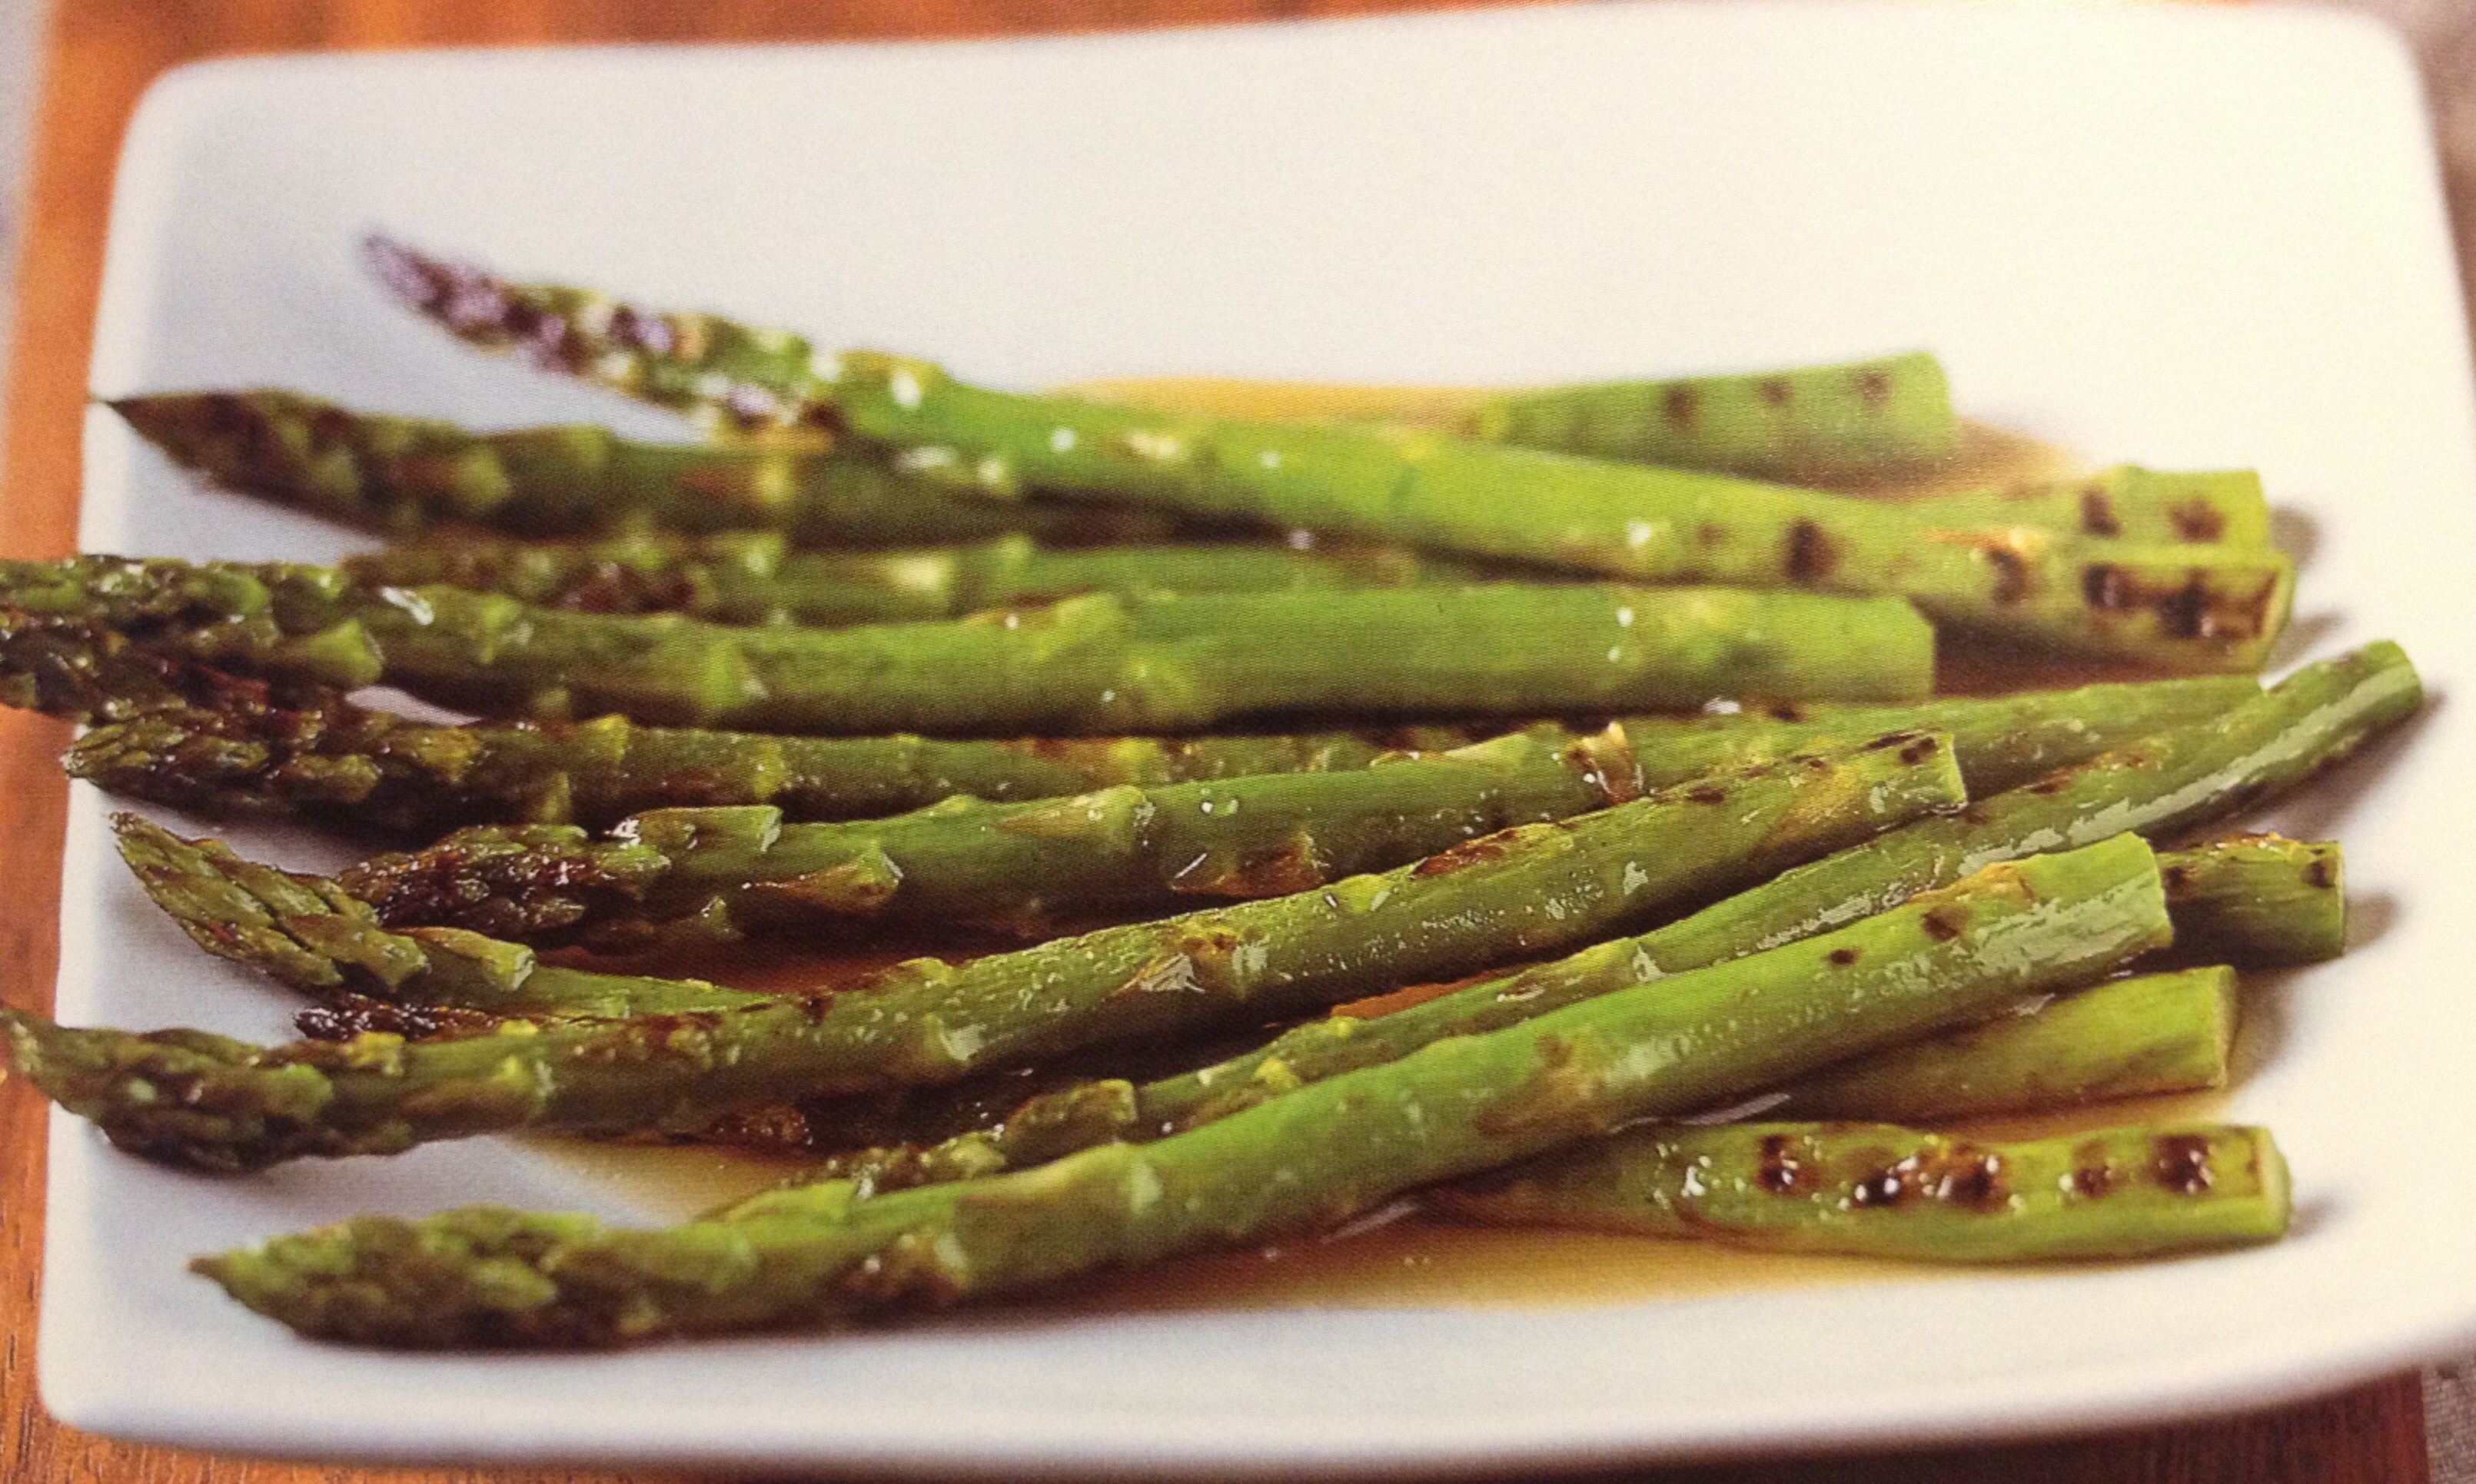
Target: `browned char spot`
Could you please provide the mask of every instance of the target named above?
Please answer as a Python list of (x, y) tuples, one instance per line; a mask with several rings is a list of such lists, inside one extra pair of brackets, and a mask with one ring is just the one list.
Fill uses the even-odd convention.
[(1915, 765), (1937, 754), (1941, 750), (1939, 741), (1930, 734), (1919, 738), (1901, 749), (1898, 755), (1903, 763)]
[(1995, 572), (1995, 580), (1991, 595), (1995, 603), (2008, 606), (2021, 602), (2028, 596), (2029, 577), (2027, 563), (2019, 553), (2005, 545), (1990, 544), (1981, 548)]
[(1693, 802), (1708, 804), (1724, 804), (1730, 797), (1727, 790), (1716, 784), (1700, 784), (1685, 790), (1684, 797)]
[(1931, 938), (1937, 941), (1947, 942), (1959, 936), (1968, 925), (1970, 913), (1965, 905), (1955, 903), (1945, 903), (1930, 909), (1920, 917), (1920, 928)]
[(2190, 1196), (2202, 1194), (2213, 1186), (2215, 1177), (2208, 1163), (2212, 1146), (2207, 1138), (2199, 1135), (2166, 1135), (2153, 1140), (2152, 1174), (2161, 1186), (2173, 1193)]
[(1856, 948), (1844, 947), (1831, 951), (1827, 955), (1827, 962), (1834, 967), (1846, 968), (1859, 962), (1860, 952)]
[(1764, 403), (1773, 408), (1783, 408), (1792, 400), (1793, 388), (1785, 378), (1771, 377), (1763, 379), (1756, 383), (1756, 391)]
[(1413, 878), (1424, 878), (1449, 874), (1469, 866), (1499, 859), (1511, 853), (1515, 842), (1507, 832), (1467, 841), (1422, 860), (1412, 871)]
[(2082, 489), (2079, 500), (2082, 530), (2089, 535), (2102, 537), (2120, 536), (2122, 529), (2108, 492), (2102, 484), (2092, 484)]
[(2308, 862), (2302, 877), (2307, 884), (2317, 889), (2331, 889), (2337, 885), (2337, 873), (2327, 856), (2316, 856)]
[(1756, 1181), (1763, 1190), (1776, 1194), (1790, 1194), (1797, 1188), (1803, 1166), (1796, 1157), (1793, 1139), (1789, 1135), (1773, 1133), (1764, 1137), (1760, 1145), (1760, 1162)]
[(2169, 507), (2169, 516), (2179, 535), (2186, 541), (2206, 543), (2220, 540), (2224, 534), (2225, 523), (2224, 513), (2205, 500), (2195, 499)]
[(1820, 525), (1811, 520), (1801, 519), (1791, 524), (1787, 536), (1784, 554), (1785, 575), (1790, 581), (1800, 584), (1813, 584), (1827, 579), (1836, 565), (1838, 554), (1834, 544)]
[(1678, 429), (1690, 429), (1696, 421), (1699, 414), (1700, 394), (1697, 388), (1690, 384), (1675, 384), (1667, 388), (1662, 400), (1663, 413), (1669, 423)]
[(1866, 411), (1879, 413), (1888, 403), (1892, 391), (1889, 376), (1880, 369), (1869, 368), (1858, 373), (1852, 380), (1851, 385)]

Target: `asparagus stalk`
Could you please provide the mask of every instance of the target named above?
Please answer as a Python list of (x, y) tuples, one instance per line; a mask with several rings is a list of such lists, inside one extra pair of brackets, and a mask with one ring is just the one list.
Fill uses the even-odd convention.
[(1052, 501), (995, 506), (864, 453), (641, 443), (592, 426), (544, 427), (483, 435), (444, 422), (353, 411), (293, 391), (266, 390), (140, 395), (110, 404), (136, 431), (179, 464), (228, 487), (393, 536), (463, 521), (524, 537), (607, 533), (639, 526), (691, 532), (775, 531), (799, 546), (878, 547), (980, 539), (1019, 531), (1054, 543), (1156, 538), (1176, 524), (1149, 512)]
[[(995, 1127), (965, 1130), (926, 1149), (905, 1145), (858, 1150), (837, 1159), (824, 1174), (887, 1185), (952, 1178), (1042, 1158), (1106, 1139), (1142, 1139), (1202, 1124), (1328, 1077), (1395, 1060), (1444, 1038), (1493, 1031), (1629, 984), (1707, 966), (1816, 934), (1947, 884), (1986, 865), (2125, 830), (2163, 836), (2289, 787), (2353, 752), (2368, 735), (2412, 714), (2422, 694), (2413, 667), (2394, 644), (2383, 643), (2302, 669), (2273, 689), (2221, 717), (2162, 731), (2006, 793), (1976, 800), (1957, 815), (1909, 824), (1647, 932), (1595, 945), (1569, 956), (1366, 1015), (1343, 1013), (1299, 1025), (1260, 1048), (1185, 1074), (1137, 1083), (1112, 1078), (1035, 1096)], [(2225, 878), (2209, 856), (2181, 858), (2187, 881)]]
[(1960, 433), (1943, 368), (1931, 354), (1914, 353), (1844, 364), (1797, 367), (1758, 373), (1565, 385), (1493, 395), (1474, 406), (1459, 430), (1473, 439), (1602, 458), (1818, 484), (1925, 467), (1954, 456)]
[[(644, 808), (770, 804), (794, 821), (883, 817), (965, 793), (996, 803), (1067, 795), (1120, 784), (1150, 786), (1269, 773), (1354, 769), (1396, 752), (1440, 751), (1476, 741), (1471, 730), (1437, 727), (1266, 736), (962, 741), (902, 737), (826, 739), (641, 727), (615, 715), (582, 724), (432, 726), (356, 706), (334, 694), (293, 696), (278, 706), (255, 683), (223, 680), (211, 706), (175, 705), (146, 687), (94, 701), (111, 714), (146, 713), (89, 732), (65, 758), (69, 772), (114, 792), (216, 814), (296, 811), (430, 837), (467, 823), (607, 824)], [(1725, 716), (1627, 718), (1641, 788), (1666, 786), (1714, 770), (1767, 760), (1825, 738), (1853, 739), (1897, 730), (1948, 730), (1972, 795), (1995, 792), (2148, 730), (2219, 713), (2259, 692), (2249, 677), (2196, 677), (1977, 701), (1939, 701), (1912, 708), (1758, 705)], [(107, 629), (82, 631), (117, 649), (142, 655)], [(0, 642), (0, 678), (13, 652)]]
[(867, 351), (819, 359), (799, 336), (745, 330), (706, 316), (650, 314), (583, 289), (507, 283), (383, 242), (373, 257), (408, 302), (472, 344), (528, 350), (544, 363), (668, 406), (724, 406), (753, 425), (809, 425), (903, 452), (904, 466), (937, 470), (1003, 500), (1027, 489), (1109, 498), (1201, 516), (1388, 540), (1473, 556), (1537, 562), (1623, 579), (1900, 594), (1938, 621), (2055, 648), (2188, 672), (2257, 670), (2287, 618), (2293, 565), (2277, 552), (2079, 541), (2023, 528), (1956, 532), (1882, 504), (1710, 474), (1611, 463), (1399, 430), (1201, 416), (995, 391), (956, 382), (933, 364)]
[[(612, 710), (648, 722), (815, 732), (1181, 730), (1250, 714), (1348, 710), (1361, 715), (1527, 714), (1690, 706), (1725, 695), (1875, 701), (1920, 700), (1932, 683), (1933, 633), (1904, 602), (1719, 589), (1524, 585), (1073, 598), (1033, 613), (833, 630), (717, 627), (672, 615), (618, 616), (563, 612), (446, 587), (363, 587), (330, 568), (85, 556), (62, 562), (0, 562), (0, 605), (107, 623), (210, 663), (347, 687), (382, 680), (446, 705), (530, 707), (536, 715)], [(1384, 634), (1384, 645), (1341, 658), (1330, 640), (1348, 633)]]
[(1657, 974), (1696, 968), (1820, 931), (1939, 887), (1988, 864), (2128, 830), (2164, 837), (2287, 789), (2348, 755), (2370, 735), (2412, 715), (2422, 696), (2414, 668), (2396, 645), (2381, 642), (2296, 672), (2262, 697), (2217, 719), (2162, 731), (2006, 793), (1975, 801), (1956, 815), (1919, 821), (1854, 849), (1784, 873), (1775, 879), (1646, 934), (1615, 941), (1368, 1021), (1312, 1021), (1288, 1032), (1258, 1052), (1149, 1090), (1148, 1110), (1169, 1121), (1190, 1120), (1214, 1106), (1271, 1095), (1284, 1086), (1397, 1057), (1438, 1037), (1487, 1030)]
[(2166, 728), (2220, 716), (2261, 694), (2258, 680), (2248, 676), (2200, 676), (2150, 681), (2114, 682), (1990, 698), (1945, 698), (1907, 707), (1846, 705), (1826, 703), (1748, 705), (1730, 714), (1627, 717), (1622, 722), (1638, 762), (1640, 787), (1657, 786), (1716, 768), (1763, 761), (1827, 741), (1851, 741), (1900, 729), (1948, 731), (1972, 798), (2001, 792), (2117, 745)]
[(793, 819), (862, 819), (922, 807), (956, 794), (1002, 802), (1060, 796), (1100, 787), (1361, 768), (1383, 756), (1467, 745), (1470, 729), (1438, 727), (1253, 736), (954, 740), (905, 734), (860, 738), (820, 738), (641, 726), (615, 714), (582, 723), (432, 725), (356, 705), (335, 692), (276, 700), (258, 682), (230, 680), (210, 705), (139, 705), (143, 690), (110, 691), (104, 703), (127, 719), (88, 731), (64, 758), (69, 773), (113, 792), (213, 814), (297, 812), (424, 836), (474, 822), (610, 823), (635, 811), (670, 806), (774, 804)]
[[(1495, 829), (1571, 816), (1712, 771), (1773, 761), (1799, 748), (1864, 740), (1914, 720), (1953, 729), (1955, 755), (1972, 793), (2004, 787), (2182, 718), (2215, 715), (2260, 690), (2248, 678), (2206, 677), (2009, 698), (1937, 702), (1917, 707), (1762, 708), (1720, 718), (1633, 718), (1592, 736), (1548, 727), (1370, 771), (1112, 789), (1077, 798), (998, 806), (955, 798), (902, 818), (843, 825), (786, 825), (779, 808), (662, 810), (624, 823), (607, 842), (565, 828), (473, 828), (418, 852), (382, 855), (346, 872), (342, 883), (391, 926), (457, 926), (505, 938), (637, 946), (652, 924), (693, 919), (707, 930), (812, 930), (841, 921), (968, 922), (1030, 930), (1078, 912), (1175, 903), (1182, 897), (1255, 898), (1399, 864)], [(598, 865), (612, 853), (631, 863), (616, 879)]]
[(2342, 852), (2336, 842), (2302, 843), (2272, 834), (2241, 834), (2177, 853), (2166, 881), (2177, 917), (2178, 952), (2264, 967), (2303, 964), (2337, 957), (2344, 949), (2346, 920)]
[(1561, 1226), (1669, 1238), (1714, 1239), (1767, 1249), (1971, 1263), (2141, 1257), (2272, 1241), (2286, 1233), (2292, 1207), (2288, 1171), (2266, 1129), (2210, 1124), (2120, 1126), (2041, 1140), (1986, 1143), (1883, 1124), (1760, 1123), (1718, 1127), (1647, 1126), (1595, 1140), (1434, 1193), (1432, 1199), (1455, 1215), (1496, 1224)]
[(2100, 539), (2118, 538), (2141, 544), (2186, 543), (2257, 549), (2270, 545), (2269, 513), (2258, 474), (2252, 471), (2164, 472), (2132, 465), (2121, 465), (2071, 480), (2025, 483), (2004, 488), (1924, 497), (1901, 503), (1902, 510), (1944, 528), (1962, 530), (2025, 526)]
[[(615, 1021), (508, 1022), (498, 1034), (410, 1043), (385, 1035), (262, 1049), (186, 1031), (68, 1030), (24, 1015), (10, 1019), (18, 1067), (35, 1085), (135, 1151), (205, 1169), (249, 1169), (299, 1156), (397, 1151), (418, 1142), (510, 1128), (690, 1131), (731, 1110), (818, 1095), (940, 1081), (1095, 1045), (1138, 1042), (1335, 1002), (1405, 977), (1461, 974), (1514, 957), (1556, 952), (1687, 900), (1725, 890), (1961, 797), (1947, 750), (1930, 737), (1899, 737), (1891, 745), (1754, 771), (1558, 824), (1507, 830), (1411, 866), (1287, 897), (1086, 934), (957, 965), (921, 958), (871, 977), (849, 993), (789, 996), (709, 1010), (675, 1008), (694, 981), (653, 980), (666, 1012)], [(411, 1002), (461, 996), (466, 985), (430, 956), (393, 979), (403, 936), (371, 932), (359, 912), (298, 910), (252, 872), (202, 851), (140, 880), (210, 952), (272, 967), (262, 934), (227, 926), (276, 928), (275, 954), (298, 949), (334, 960), (353, 990)], [(219, 903), (220, 884), (188, 891), (186, 871), (201, 868), (274, 909), (255, 917)], [(493, 1009), (539, 983), (539, 974), (483, 984)], [(477, 936), (453, 940), (468, 958), (490, 959), (519, 951)], [(161, 1086), (194, 1089), (167, 1106)]]
[(1090, 1149), (1042, 1170), (856, 1200), (846, 1184), (760, 1196), (724, 1219), (658, 1231), (612, 1231), (589, 1218), (475, 1208), (418, 1221), (369, 1217), (194, 1265), (254, 1309), (319, 1337), (398, 1346), (587, 1345), (806, 1323), (853, 1309), (1016, 1292), (1108, 1266), (1332, 1225), (1423, 1185), (1544, 1152), (1635, 1119), (1702, 1105), (1987, 1011), (2025, 992), (2084, 977), (2167, 937), (2163, 899), (2146, 848), (2129, 837), (2079, 852), (1994, 868), (1964, 886), (1814, 941), (1603, 1000), (1493, 1035), (1451, 1039), (1395, 1065), (1342, 1077), (1169, 1140)]
[(1128, 785), (1061, 799), (995, 805), (961, 796), (896, 819), (844, 824), (786, 824), (774, 806), (660, 810), (634, 817), (606, 841), (570, 827), (475, 827), (419, 852), (383, 854), (347, 870), (341, 883), (391, 927), (452, 926), (532, 942), (585, 941), (608, 950), (641, 946), (659, 924), (694, 919), (705, 932), (808, 931), (867, 922), (966, 923), (1039, 935), (1056, 922), (1106, 909), (1169, 906), (1196, 899), (1274, 897), (1407, 863), (1510, 827), (1564, 819), (1636, 798), (1633, 762), (1621, 727), (1581, 738), (1548, 727), (1435, 754), (1349, 772), (1283, 774), (1143, 789)]
[[(1929, 1125), (2007, 1113), (2040, 1111), (2111, 1100), (2224, 1086), (2240, 1010), (2234, 970), (2211, 966), (2115, 979), (2038, 1005), (2027, 1013), (2002, 1015), (1813, 1075), (1785, 1087), (1786, 1099), (1762, 1116), (1807, 1120), (1852, 1120)], [(2184, 928), (2169, 889), (2169, 910), (2180, 944)]]
[(996, 607), (1047, 602), (1085, 592), (1239, 592), (1470, 582), (1484, 577), (1479, 567), (1381, 548), (1309, 551), (1235, 542), (1050, 550), (1018, 533), (968, 546), (859, 553), (791, 551), (778, 532), (740, 532), (700, 538), (646, 533), (575, 541), (529, 542), (460, 540), (400, 546), (342, 559), (341, 569), (365, 585), (437, 585), (506, 594), (532, 605), (600, 613), (679, 612), (712, 623), (829, 626), (956, 618)]

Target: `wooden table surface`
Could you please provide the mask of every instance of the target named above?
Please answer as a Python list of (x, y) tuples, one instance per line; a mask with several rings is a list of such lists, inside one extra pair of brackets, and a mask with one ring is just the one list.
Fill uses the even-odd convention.
[[(164, 69), (199, 58), (248, 52), (568, 41), (823, 40), (866, 37), (927, 37), (1269, 19), (1424, 8), (1413, 0), (57, 0), (43, 75), (7, 408), (5, 495), (0, 495), (0, 556), (55, 556), (72, 550), (79, 479), (79, 433), (112, 168), (125, 124), (143, 88)], [(1646, 1472), (1624, 1476), (1671, 1484), (1999, 1480), (2031, 1484), (2217, 1481), (2420, 1484), (2428, 1477), (2417, 1379), (2408, 1374), (2312, 1404), (2233, 1421), (2030, 1447)], [(61, 1427), (40, 1410), (33, 1370), (43, 1171), (44, 1104), (22, 1086), (0, 1087), (0, 1478), (12, 1484), (617, 1484), (620, 1474), (557, 1470), (371, 1470), (254, 1461), (128, 1445)], [(56, 924), (64, 790), (53, 759), (68, 738), (64, 727), (17, 712), (0, 712), (0, 1002), (46, 1006), (57, 961)], [(633, 1484), (669, 1484), (679, 1476), (629, 1473)]]

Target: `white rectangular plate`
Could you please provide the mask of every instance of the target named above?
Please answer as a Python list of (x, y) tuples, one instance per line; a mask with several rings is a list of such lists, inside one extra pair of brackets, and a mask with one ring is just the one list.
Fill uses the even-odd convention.
[[(356, 240), (375, 227), (495, 266), (941, 358), (965, 375), (1023, 385), (1157, 372), (1414, 382), (1520, 382), (1826, 359), (1923, 345), (1944, 357), (1967, 409), (2110, 460), (2259, 467), (2310, 543), (2292, 659), (2385, 634), (2406, 642), (2442, 700), (2423, 722), (2281, 817), (2294, 830), (2344, 836), (2365, 941), (2346, 961), (2269, 985), (2255, 1002), (2264, 1056), (2233, 1111), (2273, 1126), (2298, 1173), (2298, 1230), (2268, 1250), (2060, 1276), (1861, 1286), (1573, 1310), (971, 1316), (843, 1336), (671, 1346), (603, 1357), (401, 1357), (306, 1345), (182, 1273), (184, 1257), (365, 1210), (412, 1213), (481, 1199), (632, 1214), (627, 1199), (493, 1141), (214, 1181), (119, 1157), (74, 1119), (56, 1120), (40, 1373), (49, 1404), (74, 1425), (207, 1447), (391, 1458), (615, 1457), (740, 1464), (1021, 1468), (1514, 1465), (2044, 1431), (2275, 1401), (2476, 1340), (2476, 1106), (2466, 925), (2476, 916), (2475, 718), (2450, 693), (2475, 661), (2476, 451), (2466, 346), (2415, 79), (2386, 35), (2315, 13), (1659, 4), (1097, 38), (809, 50), (547, 52), (213, 62), (168, 78), (141, 109), (119, 179), (93, 378), (97, 393), (283, 383), (378, 408), (498, 423), (611, 416), (647, 431), (662, 419), (461, 350), (390, 307), (359, 271)], [(71, 826), (60, 1007), (64, 1020), (285, 1036), (285, 999), (193, 949), (141, 899), (104, 845), (101, 799), (81, 792)], [(347, 537), (177, 478), (101, 409), (87, 427), (88, 550), (323, 559)], [(278, 829), (237, 838), (288, 863), (334, 862), (334, 847)]]

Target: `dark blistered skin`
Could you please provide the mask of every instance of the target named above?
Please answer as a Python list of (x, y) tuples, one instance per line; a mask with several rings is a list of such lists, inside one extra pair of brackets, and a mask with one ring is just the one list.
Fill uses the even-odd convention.
[[(1389, 1202), (1406, 1190), (1549, 1151), (1636, 1119), (1698, 1106), (1985, 1013), (2025, 992), (2097, 973), (2168, 936), (2162, 891), (2147, 848), (2128, 837), (2076, 853), (1993, 868), (1943, 901), (1968, 922), (1960, 937), (1938, 940), (1919, 930), (1919, 903), (1818, 940), (1581, 1005), (1492, 1036), (1454, 1038), (1387, 1067), (1340, 1077), (1171, 1139), (1089, 1148), (1034, 1170), (860, 1199), (848, 1183), (758, 1196), (718, 1218), (659, 1231), (614, 1231), (591, 1221), (477, 1208), (411, 1222), (367, 1218), (196, 1263), (243, 1303), (310, 1334), (353, 1343), (409, 1347), (612, 1345), (664, 1336), (811, 1324), (856, 1310), (929, 1305), (1037, 1288), (1077, 1274), (1195, 1249), (1320, 1230)], [(1857, 968), (1826, 972), (1824, 955), (1850, 943), (1865, 949)]]
[[(1888, 751), (1861, 751), (1734, 775), (1719, 805), (1660, 795), (1560, 824), (1523, 827), (1441, 869), (1359, 877), (1302, 894), (1090, 933), (960, 965), (912, 959), (840, 993), (756, 998), (688, 981), (585, 976), (594, 991), (636, 992), (660, 1011), (625, 1020), (508, 1022), (496, 1036), (407, 1043), (391, 1037), (341, 1043), (373, 1063), (339, 1063), (331, 1043), (269, 1049), (179, 1044), (110, 1030), (67, 1030), (28, 1020), (20, 1066), (37, 1085), (149, 1156), (209, 1168), (249, 1168), (305, 1155), (392, 1151), (424, 1139), (515, 1127), (689, 1132), (725, 1113), (815, 1095), (939, 1082), (1094, 1045), (1140, 1042), (1320, 1006), (1416, 977), (1448, 977), (1581, 943), (1677, 903), (1726, 889), (1962, 797), (1947, 752), (1912, 765)], [(274, 946), (249, 955), (298, 983), (319, 977), (383, 983), (400, 1002), (505, 1004), (533, 996), (553, 973), (520, 948), (441, 928), (396, 936), (369, 928), (332, 883), (269, 871), (130, 819), (122, 836), (148, 888), (210, 949), (244, 928)], [(222, 1111), (214, 1120), (167, 1119), (151, 1089), (159, 1074), (205, 1090)], [(288, 1100), (284, 1117), (265, 1117), (250, 1101), (261, 1085)], [(323, 1096), (302, 1092), (305, 1077), (333, 1082)]]
[(2036, 1141), (1982, 1142), (1876, 1123), (1765, 1123), (1700, 1128), (1658, 1125), (1626, 1131), (1433, 1193), (1442, 1208), (1468, 1220), (1730, 1243), (1765, 1249), (1972, 1263), (2144, 1257), (2273, 1241), (2285, 1233), (2292, 1211), (2288, 1171), (2266, 1128), (2213, 1125), (2115, 1127)]
[(930, 362), (865, 351), (822, 358), (805, 338), (701, 315), (648, 312), (587, 289), (509, 282), (388, 242), (373, 249), (383, 276), (409, 305), (468, 343), (529, 354), (537, 363), (734, 428), (815, 428), (888, 448), (1001, 501), (1033, 490), (1147, 505), (1181, 515), (1399, 542), (1421, 549), (1562, 567), (1622, 580), (1901, 594), (1943, 622), (2012, 639), (2189, 673), (2256, 671), (2287, 618), (2293, 565), (2278, 552), (2207, 543), (2152, 546), (2100, 542), (2026, 528), (1956, 532), (1881, 504), (1702, 472), (1610, 462), (1387, 428), (1224, 418), (989, 390), (957, 382)]
[[(1203, 594), (1095, 594), (957, 621), (861, 625), (833, 630), (710, 625), (679, 616), (580, 614), (447, 587), (365, 587), (334, 569), (280, 563), (205, 563), (88, 556), (62, 562), (0, 562), (0, 605), (108, 624), (135, 639), (214, 666), (346, 688), (384, 681), (442, 705), (548, 716), (610, 711), (654, 724), (835, 734), (917, 730), (963, 735), (1193, 730), (1248, 717), (1332, 714), (1411, 720), (1442, 714), (1524, 716), (1693, 707), (1722, 696), (1881, 702), (1922, 700), (1932, 684), (1933, 632), (1904, 602), (1708, 588), (1634, 588), (1587, 583)], [(1384, 635), (1339, 663), (1325, 640), (1338, 631)]]

